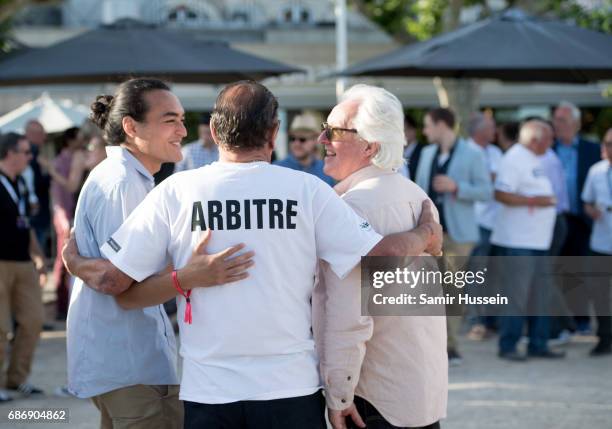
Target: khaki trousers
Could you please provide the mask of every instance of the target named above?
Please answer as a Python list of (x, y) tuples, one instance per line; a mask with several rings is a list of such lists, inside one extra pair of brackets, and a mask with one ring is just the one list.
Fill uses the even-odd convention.
[(183, 404), (178, 398), (179, 386), (173, 385), (136, 385), (119, 389), (93, 397), (92, 401), (101, 413), (100, 429), (183, 429)]
[[(445, 233), (443, 239), (443, 251), (445, 259), (445, 269), (454, 272), (465, 269), (467, 264), (468, 259), (476, 243), (459, 243), (452, 240), (450, 236)], [(447, 349), (452, 349), (457, 350), (457, 339), (462, 322), (463, 316), (447, 316)], [(447, 312), (454, 314), (462, 314), (463, 310), (462, 305), (455, 303), (447, 306)], [(458, 261), (449, 261), (445, 257), (456, 257), (459, 256), (465, 263), (459, 264)], [(460, 290), (453, 287), (452, 292), (455, 297)]]
[[(38, 342), (44, 319), (44, 310), (42, 300), (42, 295), (34, 265), (31, 261), (22, 262), (12, 261), (0, 261), (0, 386), (5, 384), (7, 388), (15, 388), (27, 380), (30, 373), (35, 349)], [(9, 359), (9, 364), (5, 380), (3, 370), (8, 342), (6, 337), (13, 329), (13, 319), (17, 324)]]

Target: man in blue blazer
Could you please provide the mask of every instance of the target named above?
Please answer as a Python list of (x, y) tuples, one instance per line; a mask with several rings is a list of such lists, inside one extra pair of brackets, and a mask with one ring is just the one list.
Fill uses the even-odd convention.
[[(581, 196), (589, 168), (601, 159), (600, 149), (599, 145), (580, 137), (579, 133), (581, 125), (581, 112), (574, 104), (567, 102), (561, 102), (554, 111), (553, 122), (555, 137), (554, 149), (563, 164), (569, 197), (570, 209), (565, 215), (568, 228), (567, 237), (561, 251), (561, 256), (585, 256), (589, 254), (589, 242), (592, 222), (584, 212)], [(579, 294), (578, 299), (573, 299), (570, 308), (577, 316), (575, 320), (578, 332), (588, 333), (590, 329), (589, 319), (586, 315), (588, 307), (585, 294)]]
[[(431, 144), (422, 149), (416, 173), (416, 183), (427, 192), (439, 211), (441, 223), (445, 231), (443, 252), (447, 256), (469, 256), (473, 247), (480, 237), (474, 209), (475, 201), (488, 201), (492, 199), (492, 185), (484, 154), (477, 148), (457, 136), (455, 129), (455, 116), (451, 110), (443, 108), (429, 110), (424, 119), (424, 133)], [(456, 316), (448, 316), (448, 345), (449, 363), (455, 365), (462, 361), (457, 349), (456, 338), (462, 319)], [(446, 313), (459, 314), (461, 309), (451, 308)], [(461, 269), (455, 266), (446, 269)]]

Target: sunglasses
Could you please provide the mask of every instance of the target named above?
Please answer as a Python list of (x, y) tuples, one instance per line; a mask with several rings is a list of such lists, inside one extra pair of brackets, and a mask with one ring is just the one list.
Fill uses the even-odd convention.
[(309, 139), (304, 137), (299, 137), (290, 135), (289, 137), (289, 141), (291, 142), (295, 142), (304, 143), (311, 139)]
[(340, 136), (340, 134), (348, 132), (351, 133), (358, 134), (358, 131), (355, 129), (350, 129), (330, 126), (326, 121), (321, 124), (321, 130), (325, 133), (325, 137), (328, 141), (337, 140)]

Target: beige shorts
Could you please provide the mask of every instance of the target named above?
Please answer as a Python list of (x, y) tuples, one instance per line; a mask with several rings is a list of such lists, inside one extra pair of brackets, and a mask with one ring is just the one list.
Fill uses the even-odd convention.
[(101, 420), (100, 425), (101, 429), (176, 429), (183, 428), (183, 403), (178, 399), (179, 385), (136, 385), (119, 389), (91, 398), (93, 403), (101, 411)]

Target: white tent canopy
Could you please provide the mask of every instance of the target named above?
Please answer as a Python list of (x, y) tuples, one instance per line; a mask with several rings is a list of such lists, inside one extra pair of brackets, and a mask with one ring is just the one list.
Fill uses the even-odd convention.
[(89, 110), (87, 107), (75, 104), (69, 100), (53, 100), (47, 93), (43, 93), (40, 98), (26, 103), (18, 108), (0, 117), (0, 133), (14, 132), (23, 133), (27, 122), (34, 119), (39, 121), (48, 133), (60, 132), (75, 126), (81, 126), (84, 120), (88, 118)]

